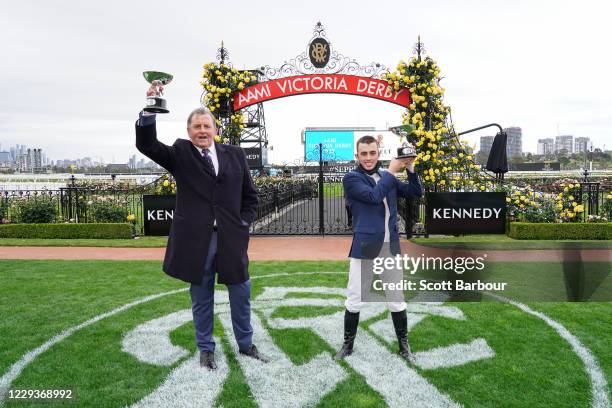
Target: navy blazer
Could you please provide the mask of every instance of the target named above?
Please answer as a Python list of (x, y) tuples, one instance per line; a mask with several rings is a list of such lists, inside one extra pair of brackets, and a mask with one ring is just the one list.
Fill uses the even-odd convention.
[(247, 250), (249, 239), (249, 224), (255, 220), (257, 214), (258, 200), (257, 193), (252, 180), (244, 151), (238, 146), (215, 144), (219, 165), (218, 176), (206, 163), (201, 153), (188, 139), (177, 139), (171, 147), (157, 140), (155, 121), (147, 125), (136, 124), (136, 146), (140, 152), (169, 171), (175, 178), (177, 184), (176, 205), (163, 265), (163, 270), (169, 275), (193, 284), (201, 284), (209, 245), (212, 236), (214, 220), (217, 222), (217, 253), (215, 265), (219, 283), (232, 284), (242, 283), (249, 279)]
[(372, 259), (377, 256), (383, 244), (385, 232), (385, 207), (383, 201), (386, 197), (390, 214), (389, 225), (391, 253), (395, 255), (400, 253), (399, 236), (397, 225), (397, 197), (416, 198), (422, 196), (422, 189), (421, 184), (416, 173), (409, 173), (408, 182), (400, 181), (388, 171), (379, 170), (380, 179), (378, 183), (359, 167), (344, 175), (343, 184), (346, 200), (351, 209), (353, 218), (353, 239), (349, 257), (363, 259)]

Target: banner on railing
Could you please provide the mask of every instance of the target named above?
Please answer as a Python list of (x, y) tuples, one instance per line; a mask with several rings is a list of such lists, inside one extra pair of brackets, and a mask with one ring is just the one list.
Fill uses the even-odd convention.
[(426, 200), (426, 229), (428, 234), (477, 234), (481, 233), (494, 234), (504, 234), (506, 217), (506, 192), (470, 192), (436, 193), (427, 193)]
[(174, 213), (175, 203), (175, 195), (143, 195), (144, 223), (144, 234), (147, 236), (167, 236), (169, 233)]

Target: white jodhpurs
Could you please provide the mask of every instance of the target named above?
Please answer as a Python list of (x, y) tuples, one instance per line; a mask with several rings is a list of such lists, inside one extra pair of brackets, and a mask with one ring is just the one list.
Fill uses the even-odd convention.
[[(345, 302), (345, 306), (348, 311), (354, 313), (360, 312), (364, 302), (362, 301), (361, 274), (362, 259), (350, 258), (349, 277), (347, 291), (347, 297)], [(407, 306), (405, 301), (396, 302), (398, 301), (388, 301), (386, 302), (388, 309), (392, 312), (399, 312), (405, 310)], [(367, 282), (364, 278), (364, 283), (366, 283), (370, 286), (374, 276), (373, 272), (369, 271), (369, 276)]]

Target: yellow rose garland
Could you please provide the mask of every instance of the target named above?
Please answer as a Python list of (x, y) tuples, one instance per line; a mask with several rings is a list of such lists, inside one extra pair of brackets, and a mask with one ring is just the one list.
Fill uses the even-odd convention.
[(407, 63), (401, 60), (395, 71), (383, 73), (382, 77), (391, 89), (408, 88), (411, 94), (412, 101), (402, 116), (402, 124), (412, 124), (415, 128), (408, 141), (415, 146), (417, 153), (415, 163), (417, 171), (422, 175), (425, 188), (430, 191), (485, 191), (488, 187), (477, 170), (481, 167), (474, 162), (471, 150), (466, 142), (458, 143), (452, 125), (447, 119), (451, 109), (443, 104), (444, 88), (440, 87), (440, 70), (435, 61), (429, 57), (422, 58), (414, 57)]
[(201, 102), (217, 117), (217, 124), (223, 137), (216, 140), (222, 143), (239, 145), (240, 135), (245, 126), (244, 118), (242, 112), (233, 112), (232, 103), (232, 95), (237, 92), (247, 87), (257, 83), (257, 77), (254, 72), (248, 71), (240, 71), (225, 64), (219, 64), (212, 62), (203, 65), (203, 72), (201, 84), (205, 92)]

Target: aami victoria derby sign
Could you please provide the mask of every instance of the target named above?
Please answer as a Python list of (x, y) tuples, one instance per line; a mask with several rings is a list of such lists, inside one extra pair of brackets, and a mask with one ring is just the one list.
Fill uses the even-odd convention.
[(473, 193), (467, 192), (458, 192), (456, 193), (427, 193), (426, 200), (426, 230), (428, 234), (455, 234), (478, 233), (501, 234), (505, 233), (506, 207), (506, 192), (477, 192)]
[(246, 88), (234, 94), (233, 108), (237, 110), (254, 104), (287, 96), (317, 93), (330, 93), (349, 94), (379, 99), (406, 107), (411, 103), (410, 93), (407, 88), (402, 88), (397, 91), (390, 89), (386, 81), (372, 78), (339, 74), (309, 74), (282, 78), (259, 83)]
[(144, 232), (146, 236), (167, 236), (169, 233), (173, 218), (176, 198), (174, 195), (144, 195), (143, 198), (144, 222)]

